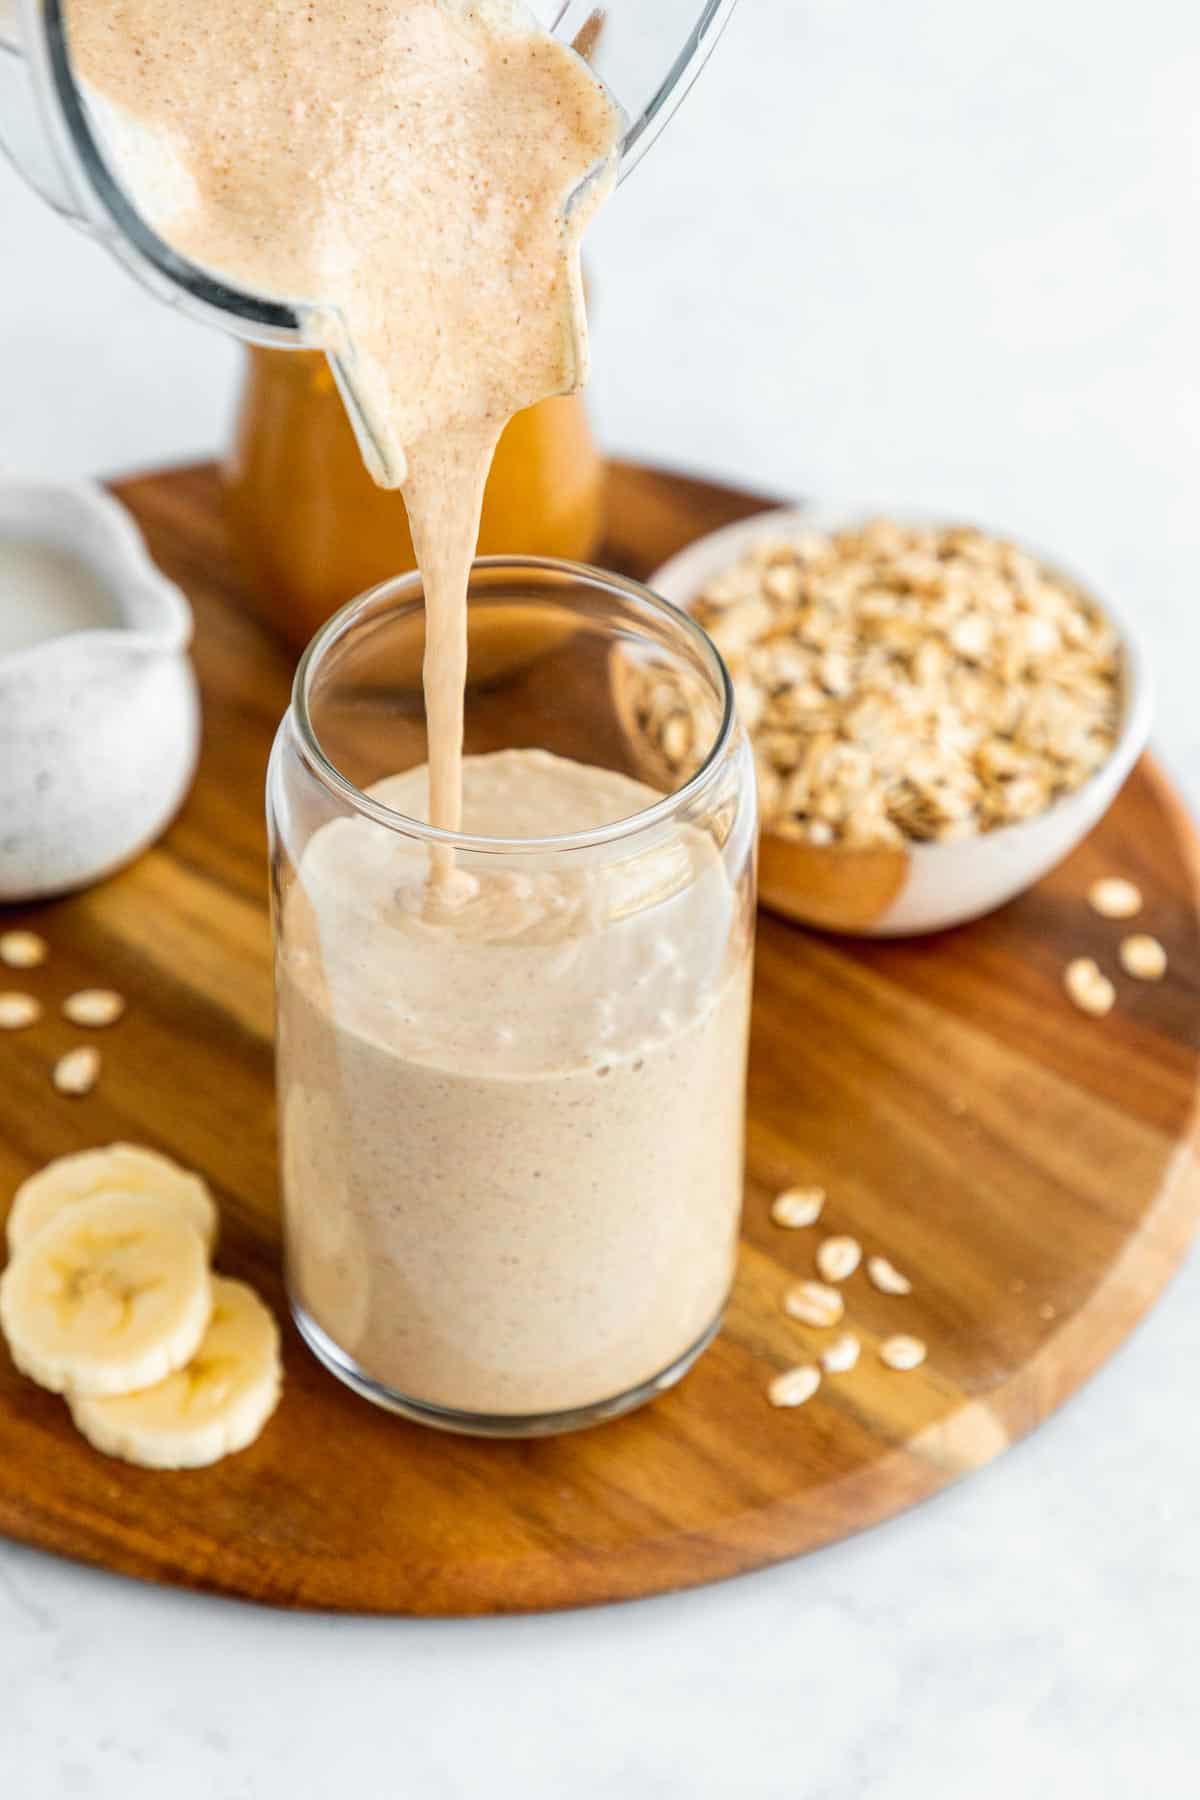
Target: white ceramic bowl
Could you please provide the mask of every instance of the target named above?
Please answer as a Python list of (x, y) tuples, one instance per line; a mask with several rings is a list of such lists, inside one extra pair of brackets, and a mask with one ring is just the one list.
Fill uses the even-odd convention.
[[(1055, 557), (1025, 544), (1038, 561), (1076, 582), (1115, 625), (1120, 637), (1122, 704), (1117, 740), (1107, 761), (1086, 783), (1036, 817), (954, 843), (914, 842), (902, 848), (860, 849), (799, 845), (765, 834), (760, 847), (760, 892), (765, 904), (794, 918), (829, 929), (874, 936), (917, 935), (961, 924), (995, 909), (1035, 883), (1068, 855), (1107, 810), (1148, 741), (1152, 710), (1152, 685), (1143, 655), (1125, 624), (1085, 578)], [(766, 511), (702, 538), (661, 566), (647, 585), (686, 611), (709, 581), (768, 538), (859, 527), (873, 517), (887, 516), (912, 526), (943, 526), (947, 521), (893, 508), (841, 507), (815, 503), (807, 507)]]
[(92, 570), (112, 600), (113, 619), (101, 627), (76, 630), (0, 654), (0, 902), (25, 901), (80, 887), (110, 872), (152, 842), (168, 824), (187, 791), (195, 767), (200, 729), (198, 692), (187, 652), (192, 630), (191, 611), (181, 591), (158, 571), (128, 513), (99, 487), (87, 482), (43, 484), (1, 479), (0, 484), (0, 537), (39, 542), (74, 555)]

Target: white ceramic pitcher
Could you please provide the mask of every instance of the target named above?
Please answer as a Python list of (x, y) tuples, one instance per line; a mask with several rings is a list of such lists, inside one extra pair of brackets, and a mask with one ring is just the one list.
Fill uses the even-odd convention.
[(192, 631), (191, 612), (181, 591), (156, 569), (129, 514), (97, 486), (88, 482), (40, 484), (0, 479), (0, 542), (9, 537), (71, 553), (94, 575), (107, 594), (110, 618), (96, 628), (73, 630), (0, 654), (0, 902), (26, 901), (77, 888), (113, 871), (157, 838), (182, 802), (194, 772), (200, 736), (199, 694), (187, 653)]

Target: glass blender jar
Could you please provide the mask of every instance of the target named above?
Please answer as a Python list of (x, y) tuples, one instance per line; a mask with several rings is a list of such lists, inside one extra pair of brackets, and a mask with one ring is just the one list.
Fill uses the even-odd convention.
[[(62, 215), (97, 239), (163, 301), (248, 343), (248, 359), (233, 442), (222, 471), (227, 517), (247, 580), (248, 599), (296, 648), (349, 596), (415, 563), (402, 496), (372, 482), (355, 445), (368, 435), (342, 380), (337, 358), (312, 349), (314, 308), (305, 298), (284, 302), (243, 291), (173, 252), (140, 214), (122, 185), (106, 147), (103, 119), (72, 73), (61, 0), (0, 0), (0, 146), (39, 194)], [(538, 22), (585, 56), (622, 108), (627, 124), (621, 150), (621, 179), (634, 167), (674, 111), (711, 50), (735, 0), (615, 0), (598, 7), (585, 0), (529, 0)], [(587, 561), (596, 551), (603, 519), (603, 466), (590, 434), (583, 398), (577, 394), (547, 400), (516, 417), (500, 442), (485, 498), (480, 553), (524, 552)]]

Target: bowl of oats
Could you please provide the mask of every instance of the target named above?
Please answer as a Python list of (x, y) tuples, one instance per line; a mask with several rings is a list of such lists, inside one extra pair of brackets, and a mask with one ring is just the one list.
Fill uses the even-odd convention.
[[(977, 527), (815, 506), (760, 514), (699, 540), (661, 568), (649, 584), (703, 624), (730, 667), (742, 723), (754, 744), (760, 799), (760, 893), (764, 904), (788, 917), (832, 930), (883, 936), (929, 933), (980, 917), (1026, 890), (1068, 854), (1105, 812), (1147, 742), (1152, 705), (1150, 679), (1136, 642), (1086, 584), (1057, 560)], [(647, 767), (660, 782), (684, 776), (693, 735), (685, 706), (660, 683), (650, 682), (627, 710)]]

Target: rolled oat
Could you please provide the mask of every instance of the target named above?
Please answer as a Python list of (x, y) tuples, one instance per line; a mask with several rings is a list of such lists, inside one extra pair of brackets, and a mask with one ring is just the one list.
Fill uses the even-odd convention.
[(1126, 973), (1137, 980), (1154, 982), (1162, 979), (1167, 970), (1167, 958), (1164, 946), (1155, 938), (1147, 934), (1135, 934), (1125, 938), (1120, 944), (1119, 955), (1122, 967)]
[(772, 1405), (778, 1407), (794, 1407), (806, 1403), (816, 1393), (820, 1383), (820, 1371), (815, 1365), (805, 1364), (791, 1369), (774, 1378), (768, 1389), (768, 1397)]
[(1107, 877), (1098, 880), (1092, 884), (1088, 891), (1089, 905), (1101, 916), (1112, 919), (1127, 919), (1136, 915), (1142, 908), (1142, 894), (1134, 883), (1122, 877)]
[(0, 996), (0, 1030), (17, 1030), (29, 1027), (40, 1018), (42, 1010), (41, 1005), (33, 996), (19, 992), (2, 992)]
[(816, 1260), (819, 1273), (825, 1282), (841, 1282), (847, 1280), (859, 1266), (862, 1254), (861, 1246), (854, 1237), (842, 1235), (826, 1238), (817, 1249)]
[(820, 1363), (825, 1372), (829, 1374), (838, 1374), (848, 1372), (855, 1367), (859, 1359), (861, 1346), (858, 1337), (852, 1332), (843, 1332), (821, 1352)]
[(791, 1188), (780, 1193), (772, 1203), (771, 1214), (773, 1222), (782, 1227), (790, 1229), (804, 1228), (815, 1224), (821, 1215), (826, 1198), (824, 1189), (815, 1186)]
[(903, 1296), (912, 1293), (912, 1282), (886, 1258), (880, 1255), (873, 1255), (867, 1259), (867, 1270), (868, 1278), (879, 1291), (888, 1295)]
[(49, 949), (44, 939), (30, 931), (14, 930), (0, 934), (0, 961), (11, 968), (24, 970), (38, 966), (46, 960)]
[(886, 1339), (880, 1346), (879, 1353), (881, 1361), (890, 1369), (902, 1372), (912, 1371), (924, 1362), (927, 1353), (925, 1344), (918, 1338), (905, 1334), (897, 1334)]
[(125, 1001), (119, 993), (105, 989), (84, 989), (76, 992), (66, 998), (62, 1006), (63, 1015), (71, 1022), (84, 1027), (99, 1028), (108, 1026), (120, 1019), (125, 1010)]
[(1093, 959), (1079, 956), (1067, 964), (1063, 978), (1067, 993), (1079, 1009), (1095, 1017), (1105, 1016), (1112, 1008), (1115, 1001), (1115, 989), (1111, 981), (1103, 973)]
[(838, 1290), (819, 1282), (806, 1280), (795, 1284), (786, 1292), (783, 1303), (784, 1310), (789, 1316), (815, 1328), (824, 1329), (837, 1324), (843, 1316), (845, 1307), (843, 1296)]
[(94, 1046), (81, 1046), (66, 1053), (56, 1061), (52, 1074), (53, 1084), (60, 1093), (74, 1097), (80, 1097), (90, 1092), (98, 1079), (101, 1063), (100, 1053)]

